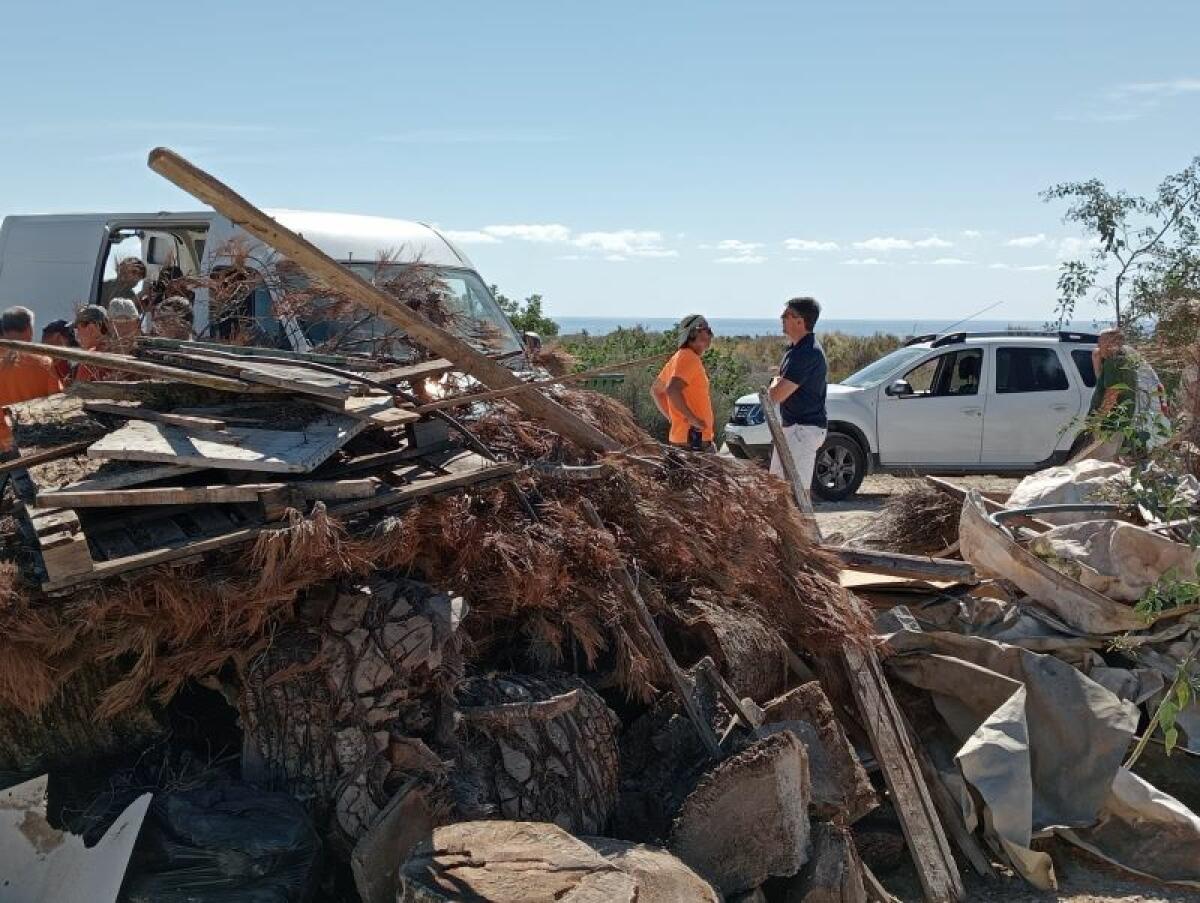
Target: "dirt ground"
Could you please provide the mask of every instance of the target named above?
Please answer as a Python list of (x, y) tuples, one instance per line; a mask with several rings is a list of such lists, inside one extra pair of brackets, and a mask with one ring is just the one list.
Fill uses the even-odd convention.
[[(891, 494), (901, 492), (912, 479), (920, 479), (877, 474), (867, 477), (856, 495), (842, 502), (825, 502), (814, 498), (815, 512), (822, 534), (828, 542), (838, 542), (838, 536), (847, 539), (864, 529), (870, 522), (874, 513), (880, 509)], [(1021, 481), (1018, 477), (986, 476), (952, 477), (953, 482), (989, 491), (1010, 491)]]

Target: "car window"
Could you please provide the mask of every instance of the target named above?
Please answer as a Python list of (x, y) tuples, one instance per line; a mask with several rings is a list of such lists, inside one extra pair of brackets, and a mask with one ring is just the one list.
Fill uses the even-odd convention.
[(1088, 388), (1092, 388), (1096, 385), (1097, 379), (1094, 367), (1091, 350), (1083, 349), (1076, 349), (1071, 352), (1072, 358), (1084, 383)]
[(960, 349), (928, 359), (907, 373), (904, 378), (913, 389), (912, 397), (934, 397), (974, 395), (978, 393), (979, 379), (982, 369), (983, 353), (981, 349)]
[(996, 390), (998, 394), (1006, 394), (1068, 390), (1069, 382), (1056, 350), (1052, 348), (1034, 348), (1009, 347), (996, 349)]

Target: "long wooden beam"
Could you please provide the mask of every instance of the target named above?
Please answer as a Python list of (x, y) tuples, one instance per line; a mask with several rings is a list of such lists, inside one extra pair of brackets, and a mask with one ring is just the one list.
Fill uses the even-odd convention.
[(155, 363), (116, 353), (88, 351), (83, 349), (7, 339), (0, 339), (0, 348), (4, 348), (92, 365), (108, 370), (137, 374), (156, 379), (175, 380), (225, 391), (241, 393), (278, 393), (278, 389), (252, 384), (238, 379)]
[[(156, 148), (149, 153), (148, 164), (150, 168), (223, 215), (335, 290), (343, 293), (373, 312), (401, 326), (410, 338), (428, 350), (445, 358), (493, 389), (520, 386), (520, 380), (508, 369), (450, 333), (440, 328), (396, 299), (341, 265), (304, 238), (286, 228), (221, 182), (168, 149)], [(617, 450), (620, 446), (615, 440), (536, 390), (526, 389), (513, 395), (514, 402), (530, 415), (541, 419), (554, 430), (584, 448), (599, 452)]]
[(842, 546), (822, 545), (822, 550), (834, 556), (845, 569), (907, 578), (962, 582), (978, 582), (975, 570), (970, 563), (958, 560), (849, 548)]

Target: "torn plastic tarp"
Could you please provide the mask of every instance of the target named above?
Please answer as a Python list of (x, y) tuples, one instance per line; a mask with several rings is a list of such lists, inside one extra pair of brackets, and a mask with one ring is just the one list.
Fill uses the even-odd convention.
[(130, 857), (151, 799), (151, 794), (143, 794), (127, 807), (94, 847), (86, 848), (82, 837), (60, 831), (49, 824), (46, 817), (47, 777), (41, 776), (0, 792), (0, 899), (8, 903), (108, 903), (117, 899)]
[[(931, 693), (935, 706), (962, 745), (956, 758), (966, 780), (981, 795), (990, 840), (1029, 881), (1044, 890), (1055, 886), (1050, 858), (1029, 848), (1035, 833), (1057, 826), (1085, 827), (1095, 823), (1139, 720), (1136, 706), (1119, 698), (1066, 663), (1052, 657), (974, 637), (904, 630), (888, 635), (888, 672)], [(973, 807), (964, 804), (964, 815), (969, 817)]]
[(1056, 829), (1056, 834), (1098, 856), (1131, 872), (1166, 882), (1200, 888), (1200, 818), (1181, 802), (1156, 788), (1140, 777), (1123, 768), (1118, 772), (1096, 825), (1080, 829)]

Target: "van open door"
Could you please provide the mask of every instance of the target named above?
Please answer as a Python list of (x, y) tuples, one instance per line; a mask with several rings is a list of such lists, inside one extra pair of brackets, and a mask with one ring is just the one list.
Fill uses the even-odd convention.
[(5, 305), (24, 305), (34, 310), (39, 326), (60, 318), (71, 320), (79, 306), (90, 302), (97, 284), (98, 274), (108, 243), (107, 216), (66, 215), (62, 216), (8, 216), (0, 227), (0, 298)]

